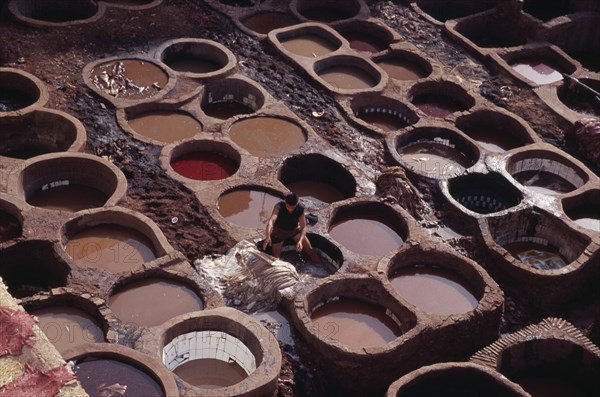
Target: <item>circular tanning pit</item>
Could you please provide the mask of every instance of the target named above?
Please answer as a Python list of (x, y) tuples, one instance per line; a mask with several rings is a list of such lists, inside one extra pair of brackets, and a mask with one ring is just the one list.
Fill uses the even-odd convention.
[(252, 15), (241, 20), (241, 23), (248, 29), (259, 34), (267, 34), (273, 30), (294, 25), (299, 23), (299, 20), (293, 16), (287, 13), (271, 11), (261, 12)]
[(172, 110), (155, 110), (132, 115), (127, 117), (126, 121), (129, 127), (137, 134), (149, 139), (163, 143), (171, 143), (182, 140), (191, 138), (202, 131), (202, 125), (198, 120), (189, 114), (184, 112)]
[(77, 265), (102, 269), (114, 273), (129, 271), (139, 268), (145, 263), (155, 259), (156, 255), (153, 243), (146, 235), (136, 229), (116, 224), (100, 224), (84, 228), (67, 236), (65, 250)]
[(7, 120), (0, 128), (0, 156), (21, 159), (27, 159), (44, 154), (81, 149), (85, 144), (85, 128), (80, 121), (69, 115), (56, 110), (40, 109), (24, 116)]
[(575, 396), (582, 397), (600, 394), (600, 387), (597, 382), (600, 372), (597, 364), (599, 360), (598, 356), (578, 344), (566, 340), (550, 338), (538, 339), (537, 338), (506, 347), (499, 358), (499, 372), (513, 382), (518, 384), (533, 397)]
[(375, 202), (362, 202), (337, 208), (334, 212), (328, 230), (330, 236), (341, 245), (354, 252), (362, 255), (383, 256), (400, 247), (406, 239), (408, 234), (408, 227), (402, 216), (387, 205)]
[(465, 18), (457, 22), (454, 29), (473, 43), (478, 47), (483, 48), (494, 48), (513, 47), (523, 45), (527, 43), (528, 28), (532, 21), (528, 20), (523, 21), (522, 15), (516, 18), (511, 13), (502, 13), (494, 11)]
[(476, 163), (480, 156), (478, 148), (466, 138), (453, 130), (437, 127), (421, 127), (395, 137), (391, 152), (398, 162), (416, 173), (429, 178), (440, 179), (446, 179), (462, 173)]
[(39, 156), (25, 162), (24, 170), (20, 174), (14, 175), (19, 179), (13, 183), (30, 205), (41, 208), (74, 212), (87, 209), (116, 204), (126, 192), (127, 182), (122, 172), (115, 166), (107, 161), (92, 155), (71, 153), (73, 154), (52, 154)]
[(313, 278), (325, 278), (337, 272), (342, 265), (343, 261), (343, 255), (339, 249), (324, 237), (313, 233), (307, 233), (307, 237), (311, 243), (316, 254), (320, 258), (320, 263), (313, 262), (309, 256), (304, 252), (298, 253), (292, 240), (285, 241), (281, 254), (281, 259), (294, 265), (298, 273), (304, 278), (308, 277)]
[(287, 51), (299, 56), (311, 58), (316, 58), (334, 52), (342, 46), (342, 42), (339, 38), (333, 31), (326, 29), (321, 26), (312, 24), (304, 24), (299, 27), (277, 33), (276, 38)]
[(351, 18), (356, 16), (361, 11), (361, 4), (356, 0), (348, 0), (341, 3), (336, 0), (296, 0), (296, 9), (299, 14), (307, 19), (320, 22), (328, 23)]
[(235, 67), (236, 59), (232, 52), (222, 45), (213, 41), (202, 39), (178, 39), (169, 41), (161, 46), (157, 51), (157, 58), (173, 70), (194, 77), (212, 77), (218, 74), (221, 75)]
[(134, 362), (131, 357), (123, 356), (114, 356), (101, 352), (95, 354), (91, 354), (76, 359), (73, 368), (73, 372), (76, 376), (85, 392), (93, 396), (100, 396), (104, 393), (110, 393), (108, 395), (113, 395), (113, 390), (124, 390), (133, 396), (158, 397), (164, 396), (163, 386), (156, 380), (154, 374), (150, 374), (146, 364), (139, 362)]
[(448, 190), (453, 199), (468, 210), (480, 214), (489, 214), (505, 210), (513, 207), (519, 204), (522, 198), (521, 193), (509, 182), (500, 174), (494, 173), (489, 174), (471, 174), (453, 178), (448, 181)]
[(239, 168), (241, 157), (237, 151), (227, 143), (208, 140), (198, 140), (196, 141), (188, 141), (174, 148), (170, 155), (170, 165), (173, 170), (183, 177), (194, 180), (203, 181), (221, 180), (229, 177), (236, 173)]
[(516, 153), (509, 158), (506, 165), (507, 170), (515, 180), (533, 192), (552, 196), (564, 194), (573, 191), (587, 183), (589, 177), (583, 169), (565, 156), (553, 151), (532, 149), (533, 150), (526, 150)]
[(73, 348), (88, 343), (98, 343), (105, 341), (105, 335), (101, 323), (98, 319), (100, 315), (96, 307), (91, 310), (87, 307), (79, 307), (79, 304), (88, 304), (85, 306), (90, 306), (89, 302), (82, 301), (82, 298), (71, 298), (69, 304), (54, 302), (59, 300), (54, 298), (54, 301), (34, 309), (28, 309), (28, 312), (38, 318), (38, 325), (48, 339), (61, 354)]
[(452, 82), (444, 81), (442, 82), (425, 82), (413, 86), (409, 95), (412, 104), (419, 108), (422, 112), (428, 116), (436, 118), (444, 118), (453, 113), (467, 110), (475, 105), (475, 99), (460, 86)]
[(305, 155), (291, 157), (285, 160), (279, 172), (279, 180), (291, 191), (297, 194), (310, 207), (322, 207), (331, 203), (353, 197), (356, 192), (356, 181), (350, 172), (339, 163), (321, 154), (309, 154)]
[(405, 375), (390, 385), (385, 397), (405, 397), (450, 396), (472, 397), (484, 394), (490, 397), (523, 397), (527, 396), (518, 385), (511, 382), (496, 372), (486, 367), (471, 363), (456, 363), (441, 363), (423, 367)]
[(473, 311), (478, 305), (484, 294), (486, 287), (485, 279), (474, 269), (473, 264), (457, 255), (435, 250), (436, 249), (411, 248), (396, 255), (391, 261), (387, 271), (388, 278), (392, 287), (398, 295), (422, 311), (432, 314), (445, 316), (463, 314)]
[(48, 99), (48, 95), (44, 85), (41, 81), (31, 74), (16, 69), (6, 68), (0, 68), (0, 117), (11, 114), (18, 111), (21, 115), (36, 106), (43, 106)]
[(379, 69), (373, 64), (360, 57), (348, 55), (339, 55), (325, 58), (316, 62), (313, 67), (315, 72), (326, 85), (341, 92), (352, 93), (356, 91), (371, 90), (382, 83), (383, 76)]
[(387, 73), (391, 79), (402, 81), (412, 81), (427, 77), (432, 73), (432, 67), (430, 63), (420, 56), (409, 51), (403, 50), (395, 50), (387, 54), (374, 58), (374, 62)]
[(345, 298), (339, 298), (325, 303), (312, 310), (310, 317), (314, 325), (322, 336), (354, 349), (361, 349), (365, 347), (385, 345), (403, 334), (401, 326), (391, 317), (387, 313), (387, 308), (357, 299)]
[(524, 123), (509, 115), (504, 113), (492, 110), (482, 109), (466, 115), (459, 116), (456, 120), (455, 125), (467, 135), (474, 140), (485, 150), (492, 153), (501, 153), (522, 146), (533, 143), (532, 135)]
[(240, 188), (228, 191), (222, 194), (218, 200), (217, 204), (217, 208), (220, 214), (229, 222), (243, 227), (252, 228), (263, 228), (266, 224), (271, 214), (276, 203), (281, 200), (279, 193), (273, 192), (271, 193), (265, 190), (246, 188)]
[(398, 130), (404, 128), (417, 122), (419, 118), (414, 112), (401, 102), (388, 97), (378, 96), (357, 96), (351, 100), (351, 106), (354, 116), (360, 119), (369, 125), (387, 132)]
[[(303, 333), (308, 330), (308, 339), (311, 344), (325, 354), (331, 353), (332, 345), (336, 347), (339, 356), (339, 348), (349, 351), (364, 354), (367, 348), (384, 348), (415, 326), (416, 321), (415, 315), (403, 306), (384, 290), (378, 280), (361, 278), (337, 278), (323, 280), (313, 290), (309, 292), (303, 303), (296, 306), (296, 314), (301, 321), (299, 330)], [(374, 353), (368, 352), (369, 357)]]
[(597, 97), (600, 90), (600, 79), (584, 78), (567, 80), (558, 88), (557, 93), (559, 100), (574, 111), (591, 116), (600, 117), (600, 108)]
[(154, 97), (166, 87), (169, 80), (169, 75), (158, 65), (148, 60), (142, 59), (117, 59), (97, 64), (89, 71), (89, 80), (97, 92), (112, 99), (136, 100), (141, 100)]
[(600, 190), (597, 189), (587, 191), (580, 195), (568, 197), (562, 200), (562, 206), (565, 213), (571, 220), (581, 227), (596, 233), (600, 233)]
[(392, 33), (385, 28), (375, 23), (368, 21), (355, 21), (348, 23), (344, 23), (336, 26), (336, 30), (348, 41), (350, 48), (359, 51), (370, 53), (377, 53), (383, 51), (391, 44), (394, 38)]
[(264, 105), (265, 97), (259, 88), (253, 84), (247, 81), (235, 78), (229, 78), (206, 86), (201, 103), (201, 108), (207, 116), (223, 120), (239, 115), (254, 113)]
[(7, 286), (10, 294), (17, 298), (21, 298), (31, 296), (39, 292), (48, 291), (53, 288), (65, 286), (70, 272), (69, 267), (50, 242), (34, 240), (29, 240), (4, 249), (0, 251), (0, 275)]
[(99, 7), (96, 1), (90, 0), (68, 0), (46, 1), (40, 2), (36, 0), (12, 0), (9, 4), (9, 9), (16, 18), (26, 23), (36, 25), (62, 26), (77, 23), (89, 22), (95, 19), (98, 15)]
[[(507, 271), (526, 282), (531, 282), (531, 275), (554, 270), (561, 269), (572, 263), (574, 267), (580, 267), (579, 262), (574, 263), (583, 253), (590, 242), (589, 237), (572, 229), (562, 221), (539, 210), (527, 209), (524, 210), (486, 219), (489, 230), (489, 236), (494, 240), (488, 242), (488, 246), (492, 248), (501, 265), (506, 266)], [(556, 294), (571, 293), (578, 289), (574, 287), (563, 291), (556, 291)], [(547, 299), (551, 300), (554, 294), (548, 294)], [(516, 261), (508, 259), (508, 252)], [(561, 271), (556, 274), (568, 274)]]
[[(229, 308), (218, 308), (212, 310), (174, 319), (164, 325), (165, 331), (162, 338), (163, 349), (160, 353), (167, 368), (202, 395), (245, 395), (267, 396), (276, 394), (278, 373), (281, 369), (281, 353), (276, 339), (259, 322), (236, 310)], [(220, 389), (212, 392), (206, 389)]]
[(113, 291), (109, 299), (109, 307), (123, 323), (134, 324), (138, 327), (147, 327), (159, 325), (168, 320), (178, 315), (201, 310), (205, 307), (200, 296), (184, 282), (162, 278), (154, 277), (123, 284)]
[(233, 123), (229, 129), (229, 135), (234, 142), (254, 156), (263, 157), (280, 156), (285, 155), (298, 149), (307, 141), (307, 135), (303, 128), (295, 121), (286, 118), (270, 116), (259, 116), (241, 119)]

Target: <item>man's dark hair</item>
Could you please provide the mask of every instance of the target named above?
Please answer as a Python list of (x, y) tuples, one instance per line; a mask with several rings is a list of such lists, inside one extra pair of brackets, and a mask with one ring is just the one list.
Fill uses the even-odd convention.
[(288, 205), (295, 206), (298, 202), (298, 196), (294, 193), (293, 192), (288, 194), (285, 197), (285, 201)]

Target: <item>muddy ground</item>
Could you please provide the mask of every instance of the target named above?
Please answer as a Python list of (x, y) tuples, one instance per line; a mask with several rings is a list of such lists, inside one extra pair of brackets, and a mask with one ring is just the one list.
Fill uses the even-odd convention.
[[(345, 119), (332, 96), (279, 55), (267, 42), (263, 43), (238, 30), (228, 17), (218, 13), (199, 0), (167, 0), (159, 7), (142, 11), (128, 11), (110, 7), (102, 19), (94, 23), (58, 28), (31, 28), (12, 20), (6, 9), (6, 1), (0, 0), (0, 66), (16, 68), (32, 73), (46, 83), (50, 96), (47, 107), (66, 111), (82, 121), (87, 131), (87, 152), (109, 157), (127, 176), (129, 187), (123, 206), (144, 213), (157, 223), (174, 248), (182, 252), (190, 261), (208, 254), (224, 253), (236, 243), (208, 214), (186, 187), (168, 177), (159, 165), (160, 147), (134, 140), (119, 128), (112, 105), (92, 93), (83, 82), (82, 70), (85, 65), (100, 58), (147, 52), (169, 39), (192, 37), (215, 40), (229, 48), (237, 57), (243, 73), (261, 84), (272, 95), (308, 122), (319, 135), (362, 167), (379, 173), (394, 164), (385, 149), (384, 138), (356, 128)], [(525, 119), (544, 140), (585, 161), (576, 151), (576, 146), (568, 133), (570, 125), (552, 112), (529, 88), (500, 71), (492, 71), (470, 56), (458, 45), (443, 35), (440, 28), (427, 21), (399, 1), (368, 1), (372, 15), (381, 19), (408, 41), (442, 64), (445, 72), (476, 82), (483, 97)], [(299, 339), (294, 347), (285, 346), (286, 358), (280, 381), (280, 396), (325, 395), (325, 382), (311, 369), (314, 358)], [(505, 291), (507, 296), (506, 309), (501, 332), (507, 333), (538, 321), (547, 314), (529, 306), (519, 293), (509, 289)], [(567, 318), (586, 334), (590, 333), (593, 302), (580, 302), (553, 314)], [(437, 199), (436, 187), (419, 184), (423, 196), (434, 209), (424, 222), (443, 218), (449, 224), (455, 219)], [(482, 252), (466, 226), (466, 236), (455, 243), (455, 248), (476, 260), (482, 258)], [(313, 111), (325, 113), (321, 118), (312, 117)], [(174, 225), (170, 221), (175, 215), (180, 221)], [(585, 163), (598, 174), (598, 170)]]

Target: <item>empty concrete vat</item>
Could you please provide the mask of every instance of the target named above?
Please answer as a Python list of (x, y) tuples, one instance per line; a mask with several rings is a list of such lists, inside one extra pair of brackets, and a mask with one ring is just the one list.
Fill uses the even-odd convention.
[(478, 145), (488, 153), (502, 153), (511, 149), (539, 141), (538, 137), (525, 121), (516, 116), (500, 110), (482, 109), (477, 109), (468, 114), (457, 117), (454, 125), (462, 131), (472, 139), (476, 141)]
[(61, 236), (63, 248), (67, 255), (79, 266), (97, 268), (113, 273), (119, 273), (131, 271), (140, 268), (146, 263), (165, 255), (173, 250), (158, 227), (148, 218), (140, 214), (121, 208), (115, 207), (110, 209), (97, 209), (75, 217), (66, 222), (61, 229)]
[(321, 280), (311, 289), (296, 297), (291, 309), (292, 323), (309, 345), (321, 358), (319, 367), (332, 390), (343, 391), (345, 395), (361, 395), (381, 393), (389, 383), (406, 367), (414, 364), (404, 362), (408, 356), (414, 354), (417, 316), (397, 300), (384, 288), (379, 280), (357, 275), (340, 275)]
[(460, 174), (475, 164), (480, 159), (480, 150), (471, 140), (458, 131), (449, 128), (432, 126), (422, 126), (413, 128), (405, 132), (388, 135), (386, 140), (387, 146), (395, 160), (419, 176), (441, 180), (450, 178)]
[(65, 113), (49, 109), (38, 109), (17, 118), (0, 118), (0, 137), (2, 137), (0, 145), (0, 156), (21, 159), (28, 159), (38, 155), (56, 152), (73, 151), (81, 151), (85, 144), (86, 135), (85, 128), (79, 120)]
[(353, 97), (350, 103), (352, 114), (357, 118), (367, 127), (376, 131), (385, 133), (401, 129), (416, 123), (419, 119), (415, 112), (403, 103), (393, 98), (379, 95), (366, 94)]
[(18, 203), (8, 196), (0, 193), (0, 244), (11, 240), (21, 236), (22, 232), (23, 217)]
[(597, 395), (600, 391), (600, 385), (597, 380), (600, 375), (600, 350), (575, 327), (563, 319), (557, 318), (547, 318), (538, 323), (504, 336), (497, 341), (474, 354), (471, 358), (471, 362), (487, 366), (521, 387), (532, 397), (563, 396), (588, 396)]
[(597, 249), (590, 237), (570, 227), (561, 220), (538, 208), (529, 208), (518, 211), (490, 216), (479, 220), (479, 226), (492, 262), (510, 277), (537, 306), (547, 308), (584, 296), (590, 292), (600, 265), (597, 257), (594, 253)]
[(401, 81), (412, 81), (428, 77), (433, 71), (432, 65), (424, 58), (417, 54), (411, 51), (399, 49), (395, 49), (380, 55), (373, 57), (374, 62), (387, 73), (390, 79)]
[(64, 359), (73, 362), (73, 371), (85, 391), (91, 395), (103, 395), (101, 393), (114, 393), (109, 390), (124, 390), (132, 395), (149, 397), (176, 396), (180, 395), (175, 379), (169, 371), (155, 358), (119, 344), (99, 343), (81, 345), (69, 350), (63, 354)]
[(304, 200), (305, 205), (320, 207), (327, 204), (353, 197), (356, 191), (356, 182), (354, 177), (344, 166), (332, 159), (320, 154), (315, 153), (311, 154), (293, 156), (286, 159), (279, 171), (279, 180), (291, 191), (295, 193)]
[(363, 4), (361, 0), (349, 0), (342, 3), (335, 0), (292, 0), (290, 7), (299, 17), (314, 21), (329, 23), (355, 17), (361, 14), (368, 13), (368, 8)]
[(26, 72), (17, 69), (9, 68), (0, 68), (0, 120), (4, 117), (19, 116), (32, 110), (37, 107), (42, 107), (48, 101), (48, 93), (44, 84), (36, 77)]
[(332, 55), (316, 61), (313, 65), (313, 71), (316, 75), (318, 81), (328, 89), (336, 93), (343, 94), (357, 94), (361, 92), (372, 92), (381, 91), (387, 82), (388, 78), (387, 74), (371, 61), (364, 58), (352, 55)]
[(410, 102), (427, 116), (435, 118), (445, 118), (449, 115), (456, 112), (461, 112), (469, 109), (475, 105), (475, 98), (467, 92), (464, 88), (457, 84), (449, 81), (428, 81), (415, 84), (410, 90), (409, 94)]
[(333, 208), (328, 227), (328, 235), (343, 247), (357, 254), (371, 256), (384, 256), (398, 249), (409, 236), (409, 227), (404, 215), (391, 206), (380, 202), (359, 200), (351, 200), (347, 202), (341, 202)]
[(46, 209), (75, 212), (81, 210), (116, 204), (125, 194), (127, 186), (126, 178), (116, 166), (106, 160), (87, 154), (72, 153), (68, 154), (49, 154), (35, 157), (23, 163), (23, 168), (19, 174), (14, 174), (9, 176), (11, 188), (9, 192), (22, 197), (29, 205)]
[(484, 55), (490, 52), (490, 49), (519, 46), (526, 44), (529, 38), (532, 37), (539, 24), (537, 20), (523, 13), (514, 13), (500, 12), (497, 8), (480, 13), (455, 20), (447, 21), (445, 26), (449, 33), (480, 55)]
[(53, 27), (92, 22), (100, 18), (104, 11), (104, 5), (92, 0), (61, 0), (49, 2), (49, 1), (40, 2), (35, 0), (12, 0), (9, 4), (9, 9), (13, 16), (18, 20), (29, 25), (38, 26), (48, 26)]
[(51, 242), (39, 240), (28, 240), (5, 248), (0, 251), (0, 275), (6, 284), (11, 295), (17, 298), (27, 297), (43, 291), (48, 291), (53, 288), (65, 286), (70, 270), (65, 257)]
[(275, 396), (277, 391), (277, 381), (281, 366), (281, 352), (274, 336), (256, 320), (238, 310), (223, 307), (176, 317), (156, 329), (155, 334), (159, 337), (158, 350), (153, 349), (152, 353), (162, 358), (164, 365), (181, 379), (187, 392), (210, 397), (238, 395), (243, 396)]
[(587, 233), (595, 234), (600, 233), (600, 189), (595, 188), (585, 191), (580, 194), (575, 195), (564, 198), (561, 202), (563, 210), (567, 217), (574, 222), (580, 227), (585, 229)]
[(260, 109), (265, 104), (265, 95), (257, 84), (248, 80), (235, 77), (237, 78), (228, 78), (211, 83), (206, 85), (200, 104), (203, 111), (206, 115), (214, 118), (223, 120), (237, 115), (253, 113)]
[(24, 305), (27, 311), (38, 318), (38, 325), (48, 339), (61, 354), (84, 344), (104, 342), (108, 324), (102, 313), (102, 309), (90, 299), (83, 297), (65, 287), (60, 293), (54, 293), (50, 296), (43, 296), (29, 301)]
[(228, 178), (235, 174), (239, 169), (241, 161), (241, 157), (237, 150), (228, 143), (219, 141), (198, 139), (185, 141), (178, 144), (165, 147), (163, 153), (164, 163), (168, 162), (168, 172), (174, 176), (181, 180), (206, 181), (213, 181)]
[(581, 163), (567, 154), (545, 144), (539, 148), (525, 148), (516, 150), (511, 154), (506, 162), (506, 169), (513, 178), (530, 192), (551, 196), (557, 196), (571, 192), (585, 185), (591, 179), (591, 172)]
[(412, 4), (416, 9), (421, 11), (428, 15), (432, 18), (440, 22), (444, 22), (451, 19), (455, 19), (482, 12), (494, 8), (504, 0), (485, 0), (481, 1), (473, 0), (415, 0)]
[(435, 395), (453, 397), (474, 397), (483, 395), (493, 397), (525, 397), (530, 396), (518, 385), (508, 380), (499, 373), (484, 366), (470, 363), (449, 362), (451, 363), (441, 363), (423, 367), (411, 372), (395, 381), (388, 389), (385, 397), (426, 397)]
[[(547, 29), (538, 33), (539, 37), (560, 47), (562, 50), (581, 63), (583, 67), (593, 72), (600, 72), (600, 62), (597, 55), (600, 50), (600, 34), (596, 28), (600, 20), (599, 12), (582, 12), (580, 13), (572, 14), (567, 18), (560, 18), (550, 24)], [(598, 8), (598, 2), (587, 2), (593, 4)]]
[(170, 68), (175, 71), (189, 77), (207, 79), (211, 78), (222, 77), (233, 71), (236, 66), (237, 61), (233, 53), (227, 48), (219, 43), (209, 40), (204, 39), (183, 38), (168, 41), (162, 44), (156, 51), (156, 57)]
[(473, 213), (480, 215), (485, 215), (509, 209), (519, 205), (523, 197), (522, 193), (501, 174), (495, 172), (487, 174), (473, 173), (453, 178), (444, 183), (442, 190), (453, 205), (470, 215)]

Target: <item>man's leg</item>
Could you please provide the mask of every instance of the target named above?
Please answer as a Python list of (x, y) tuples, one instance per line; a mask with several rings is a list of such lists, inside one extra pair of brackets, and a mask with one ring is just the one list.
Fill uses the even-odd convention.
[(280, 257), (283, 245), (283, 241), (280, 242), (271, 244), (272, 252), (272, 256), (278, 258)]
[[(313, 263), (317, 264), (321, 264), (321, 259), (316, 253), (312, 246), (312, 245), (306, 235), (303, 239), (302, 243), (303, 247), (303, 251), (307, 254)], [(298, 242), (300, 235), (301, 234), (297, 234), (293, 239), (296, 243)]]

